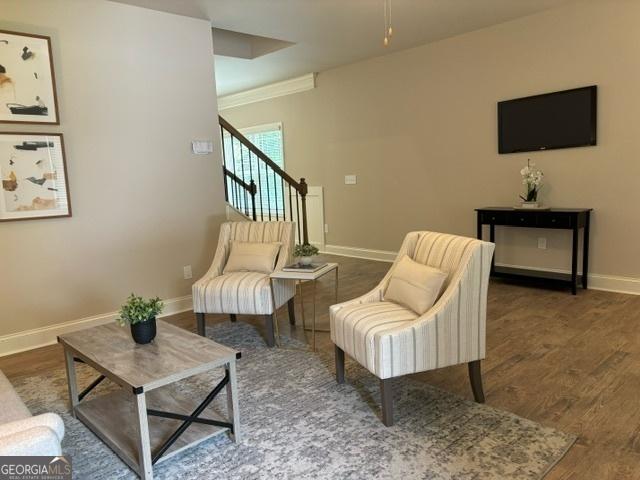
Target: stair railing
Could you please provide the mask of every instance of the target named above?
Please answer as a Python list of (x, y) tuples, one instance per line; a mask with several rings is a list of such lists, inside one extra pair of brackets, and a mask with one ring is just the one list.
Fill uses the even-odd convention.
[[(223, 174), (225, 178), (224, 184), (225, 188), (225, 200), (235, 208), (242, 212), (245, 216), (250, 217), (253, 221), (257, 220), (255, 199), (257, 191), (257, 187), (254, 181), (250, 180), (248, 184), (224, 166), (223, 167)], [(248, 194), (250, 202), (246, 202)], [(242, 201), (243, 196), (245, 201)]]
[(287, 220), (296, 222), (298, 243), (309, 244), (308, 233), (306, 199), (308, 188), (304, 177), (297, 181), (287, 173), (240, 132), (219, 115), (219, 122), (222, 138), (223, 171), (225, 182), (225, 197), (228, 203), (255, 221)]

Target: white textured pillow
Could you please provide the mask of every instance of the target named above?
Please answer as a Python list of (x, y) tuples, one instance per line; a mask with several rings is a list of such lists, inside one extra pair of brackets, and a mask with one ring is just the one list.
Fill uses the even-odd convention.
[(444, 282), (448, 275), (441, 270), (416, 262), (405, 254), (395, 267), (384, 295), (385, 300), (397, 303), (410, 309), (419, 315), (423, 314), (431, 308), (439, 296)]
[(268, 274), (273, 272), (277, 256), (279, 252), (281, 244), (278, 242), (269, 243), (255, 242), (244, 242), (234, 241), (231, 245), (231, 250), (226, 264), (223, 273), (238, 272), (244, 271), (259, 272)]

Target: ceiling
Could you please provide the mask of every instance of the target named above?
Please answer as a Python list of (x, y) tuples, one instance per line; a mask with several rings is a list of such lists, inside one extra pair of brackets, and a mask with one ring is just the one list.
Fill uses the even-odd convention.
[(213, 27), (290, 42), (294, 45), (251, 59), (215, 55), (218, 96), (222, 96), (308, 73), (315, 72), (435, 41), (535, 13), (567, 3), (574, 0), (391, 0), (391, 18), (394, 32), (391, 44), (385, 48), (382, 42), (384, 33), (383, 0), (112, 0), (120, 2), (188, 16), (210, 20)]

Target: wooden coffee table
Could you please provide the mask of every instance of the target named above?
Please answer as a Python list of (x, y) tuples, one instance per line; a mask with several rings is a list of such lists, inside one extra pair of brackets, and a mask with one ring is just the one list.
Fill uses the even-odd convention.
[[(238, 442), (240, 437), (236, 372), (236, 359), (240, 357), (239, 352), (165, 322), (157, 321), (157, 337), (151, 344), (138, 345), (132, 340), (129, 329), (112, 323), (63, 335), (58, 338), (64, 349), (72, 414), (79, 419), (114, 451), (143, 479), (153, 479), (153, 465), (166, 460), (181, 451), (214, 436), (228, 431), (234, 441)], [(175, 382), (218, 368), (224, 368), (224, 377), (201, 402), (181, 396)], [(95, 368), (101, 375), (82, 392), (78, 393), (75, 362), (83, 362)], [(216, 414), (208, 407), (217, 394), (226, 386), (228, 419), (216, 418)], [(117, 391), (82, 401), (105, 377), (122, 387)]]

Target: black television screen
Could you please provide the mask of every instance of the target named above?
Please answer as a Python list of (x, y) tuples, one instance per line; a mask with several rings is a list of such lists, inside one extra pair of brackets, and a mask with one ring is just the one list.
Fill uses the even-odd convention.
[(498, 127), (499, 153), (510, 153), (596, 145), (597, 101), (597, 85), (581, 88), (498, 102)]

